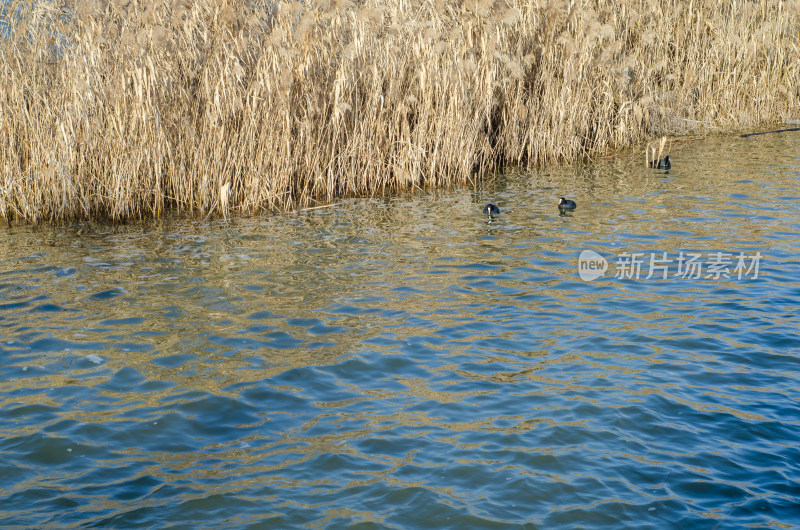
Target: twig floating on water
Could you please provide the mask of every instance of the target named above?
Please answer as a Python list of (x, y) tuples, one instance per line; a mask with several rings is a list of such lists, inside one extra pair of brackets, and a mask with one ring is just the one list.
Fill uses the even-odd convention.
[(785, 132), (800, 131), (800, 127), (796, 127), (794, 128), (790, 128), (770, 131), (760, 132), (745, 134), (740, 135), (740, 137), (745, 138), (751, 136), (768, 134), (773, 133), (780, 133)]
[(322, 205), (311, 207), (303, 208), (298, 210), (294, 210), (295, 213), (326, 208), (332, 207), (336, 205), (336, 203), (332, 203), (330, 204)]

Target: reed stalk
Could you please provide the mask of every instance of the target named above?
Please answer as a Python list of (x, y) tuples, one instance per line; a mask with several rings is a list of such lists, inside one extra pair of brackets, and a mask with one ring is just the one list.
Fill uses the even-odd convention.
[(800, 99), (800, 8), (797, 1), (576, 0), (572, 2), (500, 0), (333, 0), (294, 2), (279, 0), (137, 0), (9, 1), (0, 14), (0, 216), (6, 220), (36, 223), (92, 218), (121, 220), (157, 217), (168, 209), (203, 215), (245, 214), (312, 207), (346, 195), (379, 195), (409, 188), (473, 184), (489, 171), (505, 166), (534, 167), (545, 163), (587, 157), (643, 143), (656, 136), (713, 131), (728, 132), (797, 116)]

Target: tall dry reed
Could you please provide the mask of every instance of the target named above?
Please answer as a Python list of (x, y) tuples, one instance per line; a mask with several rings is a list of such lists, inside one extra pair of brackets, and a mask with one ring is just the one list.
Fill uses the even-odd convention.
[(731, 0), (576, 0), (572, 2), (501, 0), (333, 0), (294, 2), (279, 0), (128, 0), (12, 1), (3, 10), (0, 33), (0, 217), (10, 221), (45, 222), (94, 217), (118, 220), (159, 216), (165, 209), (223, 215), (307, 206), (350, 194), (373, 195), (407, 188), (472, 183), (487, 171), (502, 165), (532, 166), (555, 160), (590, 156), (644, 141), (648, 137), (702, 130), (726, 131), (797, 115), (800, 98), (800, 9), (797, 2)]

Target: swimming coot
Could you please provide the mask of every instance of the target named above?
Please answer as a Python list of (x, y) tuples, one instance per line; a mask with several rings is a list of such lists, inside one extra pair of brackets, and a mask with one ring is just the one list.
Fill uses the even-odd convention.
[(559, 201), (558, 208), (563, 211), (570, 210), (575, 210), (576, 208), (576, 204), (574, 201), (566, 199), (562, 196)]
[(669, 155), (657, 161), (650, 162), (650, 167), (657, 169), (667, 169), (667, 170), (671, 168), (671, 163)]
[(495, 205), (490, 203), (485, 206), (482, 211), (486, 214), (491, 215), (497, 215), (500, 213), (500, 209)]

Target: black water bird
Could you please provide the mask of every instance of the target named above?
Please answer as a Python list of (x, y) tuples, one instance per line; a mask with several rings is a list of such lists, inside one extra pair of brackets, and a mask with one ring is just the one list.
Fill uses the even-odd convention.
[(575, 210), (577, 205), (574, 201), (566, 199), (562, 196), (559, 201), (558, 208), (563, 211)]
[(500, 214), (500, 209), (495, 205), (490, 203), (485, 206), (482, 211), (486, 214), (491, 216)]
[(657, 161), (650, 162), (650, 167), (657, 169), (665, 169), (667, 170), (671, 168), (671, 163), (669, 155)]

